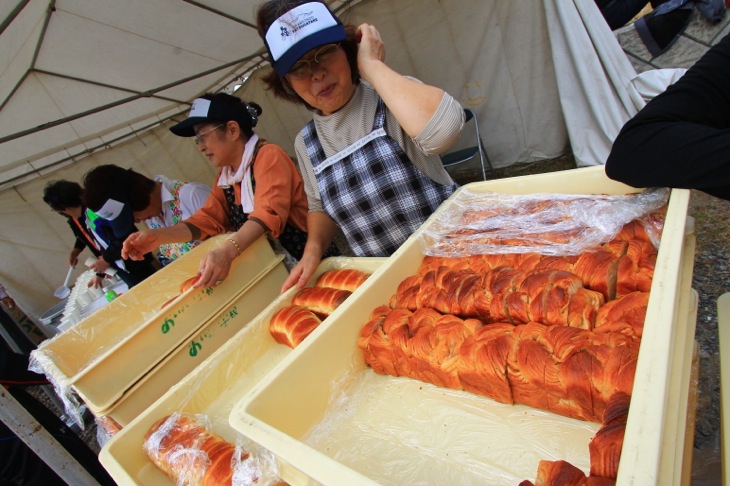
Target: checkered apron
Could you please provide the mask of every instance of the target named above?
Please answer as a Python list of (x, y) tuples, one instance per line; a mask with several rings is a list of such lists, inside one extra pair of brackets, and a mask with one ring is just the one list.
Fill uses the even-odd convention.
[(313, 120), (301, 131), (312, 163), (324, 209), (333, 221), (340, 226), (355, 256), (382, 257), (391, 255), (457, 188), (456, 183), (447, 186), (435, 182), (413, 165), (403, 150), (385, 131), (385, 104), (379, 99), (372, 131), (367, 135), (339, 153), (327, 158), (317, 136)]

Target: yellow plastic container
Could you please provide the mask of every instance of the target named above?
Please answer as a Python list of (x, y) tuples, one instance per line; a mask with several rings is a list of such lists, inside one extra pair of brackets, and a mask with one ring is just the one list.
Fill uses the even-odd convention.
[(227, 306), (214, 316), (200, 329), (187, 339), (127, 391), (122, 396), (111, 408), (104, 410), (91, 410), (98, 416), (107, 416), (113, 419), (123, 427), (127, 425), (169, 389), (200, 364), (239, 331), (268, 305), (279, 297), (281, 287), (289, 274), (283, 263), (283, 256), (280, 256), (259, 278), (248, 286)]
[[(361, 288), (357, 299), (348, 300), (325, 326), (283, 360), (237, 404), (230, 415), (231, 426), (268, 450), (299, 473), (281, 478), (292, 483), (355, 484), (516, 484), (525, 479), (534, 480), (539, 460), (567, 460), (587, 472), (589, 462), (588, 443), (598, 426), (515, 405), (505, 405), (464, 392), (442, 389), (414, 380), (378, 375), (366, 368), (356, 344), (361, 328), (377, 305), (386, 304), (403, 278), (415, 272), (424, 258), (417, 239), (434, 219), (427, 221)], [(672, 190), (646, 317), (617, 485), (679, 485), (684, 467), (687, 408), (696, 307), (690, 287), (694, 252), (694, 235), (687, 219), (689, 190)], [(470, 189), (515, 194), (552, 193), (583, 194), (625, 194), (639, 191), (607, 179), (602, 166), (469, 184)], [(401, 461), (394, 467), (385, 467), (395, 457)]]
[[(161, 418), (174, 412), (185, 412), (208, 415), (213, 425), (214, 432), (232, 442), (236, 442), (237, 432), (228, 424), (228, 418), (233, 407), (243, 395), (283, 359), (292, 352), (291, 348), (275, 342), (269, 333), (269, 319), (282, 307), (289, 304), (297, 288), (292, 288), (273, 301), (251, 321), (243, 322), (245, 316), (237, 315), (231, 322), (242, 329), (115, 435), (105, 444), (99, 455), (100, 461), (118, 484), (160, 485), (173, 483), (166, 475), (150, 462), (142, 448), (143, 438), (150, 426)], [(355, 268), (374, 273), (387, 260), (383, 258), (350, 258), (336, 257), (323, 260), (310, 281), (310, 286), (323, 271), (339, 268)], [(315, 330), (306, 340), (312, 339), (319, 330)], [(358, 289), (350, 298), (355, 298)]]
[[(265, 237), (259, 239), (234, 260), (229, 276), (219, 287), (203, 289), (189, 289), (180, 295), (180, 285), (198, 272), (201, 257), (208, 251), (226, 243), (227, 235), (221, 235), (207, 240), (187, 254), (157, 272), (70, 329), (42, 343), (34, 353), (34, 358), (42, 365), (47, 376), (63, 388), (71, 386), (91, 409), (100, 411), (110, 408), (128, 389), (244, 290), (268, 271), (281, 258), (274, 253)], [(163, 304), (174, 298), (172, 302), (162, 308)]]

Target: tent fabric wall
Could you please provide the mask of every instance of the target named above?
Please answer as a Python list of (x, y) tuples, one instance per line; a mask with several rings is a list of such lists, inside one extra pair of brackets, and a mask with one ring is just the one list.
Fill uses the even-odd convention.
[[(559, 99), (544, 11), (539, 2), (479, 1), (479, 8), (463, 8), (463, 0), (372, 0), (362, 2), (342, 15), (343, 22), (355, 25), (365, 22), (375, 25), (383, 36), (386, 48), (386, 62), (399, 72), (445, 89), (463, 105), (477, 112), (489, 155), (495, 167), (504, 167), (519, 162), (530, 162), (560, 156), (568, 150), (567, 134)], [(262, 68), (235, 94), (247, 100), (254, 100), (265, 108), (256, 131), (263, 136), (282, 145), (289, 153), (293, 153), (293, 137), (311, 117), (307, 111), (290, 103), (275, 99), (262, 85), (259, 79), (269, 68)], [(518, 24), (509, 19), (522, 19)]]
[[(358, 24), (366, 21), (376, 26), (385, 40), (387, 62), (398, 71), (443, 88), (476, 113), (487, 149), (495, 167), (556, 157), (573, 150), (580, 165), (602, 164), (618, 129), (643, 103), (632, 84), (635, 73), (592, 0), (551, 0), (520, 2), (505, 0), (363, 0), (341, 14), (346, 23)], [(79, 181), (90, 168), (103, 163), (114, 163), (150, 175), (163, 174), (169, 177), (212, 184), (215, 171), (190, 142), (169, 134), (169, 122), (110, 149), (97, 152), (58, 171), (0, 193), (0, 212), (4, 224), (0, 226), (0, 279), (30, 316), (39, 317), (56, 302), (52, 291), (61, 284), (66, 272), (66, 259), (73, 241), (63, 219), (50, 211), (41, 200), (43, 188), (48, 181), (62, 178)], [(274, 98), (259, 82), (263, 69), (252, 74), (235, 95), (258, 102), (264, 110), (256, 130), (260, 136), (279, 144), (293, 155), (293, 137), (312, 116), (304, 109)], [(241, 45), (242, 51), (261, 47)]]

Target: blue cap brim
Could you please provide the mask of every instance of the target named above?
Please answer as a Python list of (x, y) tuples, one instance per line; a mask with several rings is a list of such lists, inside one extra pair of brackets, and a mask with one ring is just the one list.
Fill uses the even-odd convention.
[(281, 77), (286, 76), (295, 63), (301, 59), (306, 53), (315, 48), (323, 45), (343, 41), (346, 37), (346, 32), (342, 24), (338, 24), (317, 32), (304, 38), (295, 44), (284, 53), (278, 61), (272, 63), (275, 70)]

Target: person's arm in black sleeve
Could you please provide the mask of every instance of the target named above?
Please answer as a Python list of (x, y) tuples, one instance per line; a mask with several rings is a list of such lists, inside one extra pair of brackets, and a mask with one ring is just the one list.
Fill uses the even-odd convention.
[(726, 36), (722, 41), (712, 48), (678, 81), (652, 100), (622, 128), (614, 143), (605, 167), (606, 173), (610, 178), (635, 187), (667, 187), (696, 189), (723, 199), (730, 199), (730, 88), (730, 37)]

